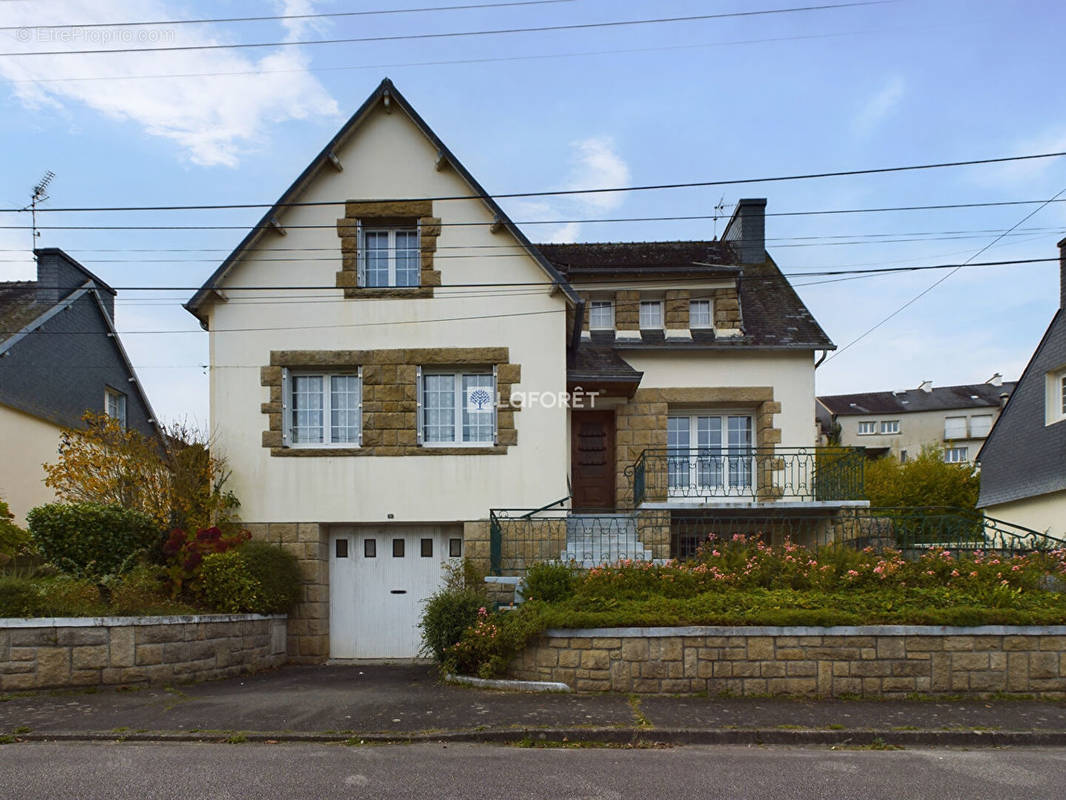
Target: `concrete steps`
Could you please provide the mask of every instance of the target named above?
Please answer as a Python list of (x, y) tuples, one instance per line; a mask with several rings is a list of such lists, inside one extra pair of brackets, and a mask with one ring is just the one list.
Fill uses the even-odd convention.
[(567, 533), (566, 546), (559, 556), (562, 561), (568, 563), (572, 562), (586, 569), (625, 560), (652, 561), (652, 553), (639, 541), (635, 514), (572, 514), (567, 517)]

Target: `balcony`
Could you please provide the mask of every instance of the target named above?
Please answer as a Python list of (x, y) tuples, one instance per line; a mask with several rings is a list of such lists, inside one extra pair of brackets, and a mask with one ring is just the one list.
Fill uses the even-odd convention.
[(800, 503), (807, 504), (864, 504), (864, 472), (865, 456), (863, 448), (834, 447), (816, 448), (765, 447), (761, 448), (669, 448), (644, 450), (636, 462), (625, 471), (632, 476), (633, 500), (636, 507), (670, 507)]

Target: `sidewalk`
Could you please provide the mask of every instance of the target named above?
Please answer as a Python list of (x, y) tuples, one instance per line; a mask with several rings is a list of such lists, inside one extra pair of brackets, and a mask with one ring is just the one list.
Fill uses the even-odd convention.
[(1066, 745), (1066, 703), (1013, 700), (952, 702), (928, 701), (814, 701), (781, 699), (514, 693), (444, 685), (433, 666), (368, 664), (355, 666), (292, 666), (246, 678), (163, 688), (76, 690), (6, 695), (0, 703), (0, 732), (26, 739), (223, 740), (237, 735), (236, 739), (406, 741), (583, 741), (608, 742), (820, 744)]

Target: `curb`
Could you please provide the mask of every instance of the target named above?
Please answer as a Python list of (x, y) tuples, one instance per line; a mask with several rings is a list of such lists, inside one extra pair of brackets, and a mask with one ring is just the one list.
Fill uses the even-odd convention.
[(444, 677), (445, 682), (482, 688), (532, 692), (545, 692), (568, 693), (573, 691), (567, 683), (550, 681), (530, 681), (510, 679), (486, 679), (448, 673)]
[(427, 732), (322, 733), (213, 731), (207, 732), (139, 732), (133, 733), (97, 732), (31, 732), (15, 735), (16, 742), (91, 742), (224, 743), (238, 736), (241, 743), (340, 743), (356, 745), (431, 743), (462, 743), (525, 744), (550, 743), (624, 745), (632, 746), (667, 745), (775, 745), (847, 747), (879, 746), (988, 747), (1066, 747), (1066, 731), (892, 730), (860, 729), (842, 731), (811, 729), (670, 729), (612, 727), (608, 728), (567, 728), (468, 730)]

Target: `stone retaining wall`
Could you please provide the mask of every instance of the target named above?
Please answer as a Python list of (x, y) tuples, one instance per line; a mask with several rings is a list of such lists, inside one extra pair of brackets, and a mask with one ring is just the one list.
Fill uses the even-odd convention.
[(286, 662), (286, 617), (282, 615), (204, 615), (200, 616), (0, 619), (0, 691), (44, 688), (204, 680), (222, 678), (278, 666)]
[(561, 681), (580, 691), (611, 691), (633, 693), (729, 693), (739, 695), (780, 694), (818, 696), (902, 697), (909, 694), (983, 694), (999, 692), (1032, 694), (1047, 698), (1066, 698), (1066, 626), (1018, 626), (947, 627), (925, 626), (859, 626), (855, 627), (719, 627), (550, 630), (511, 664), (509, 675), (522, 680)]

